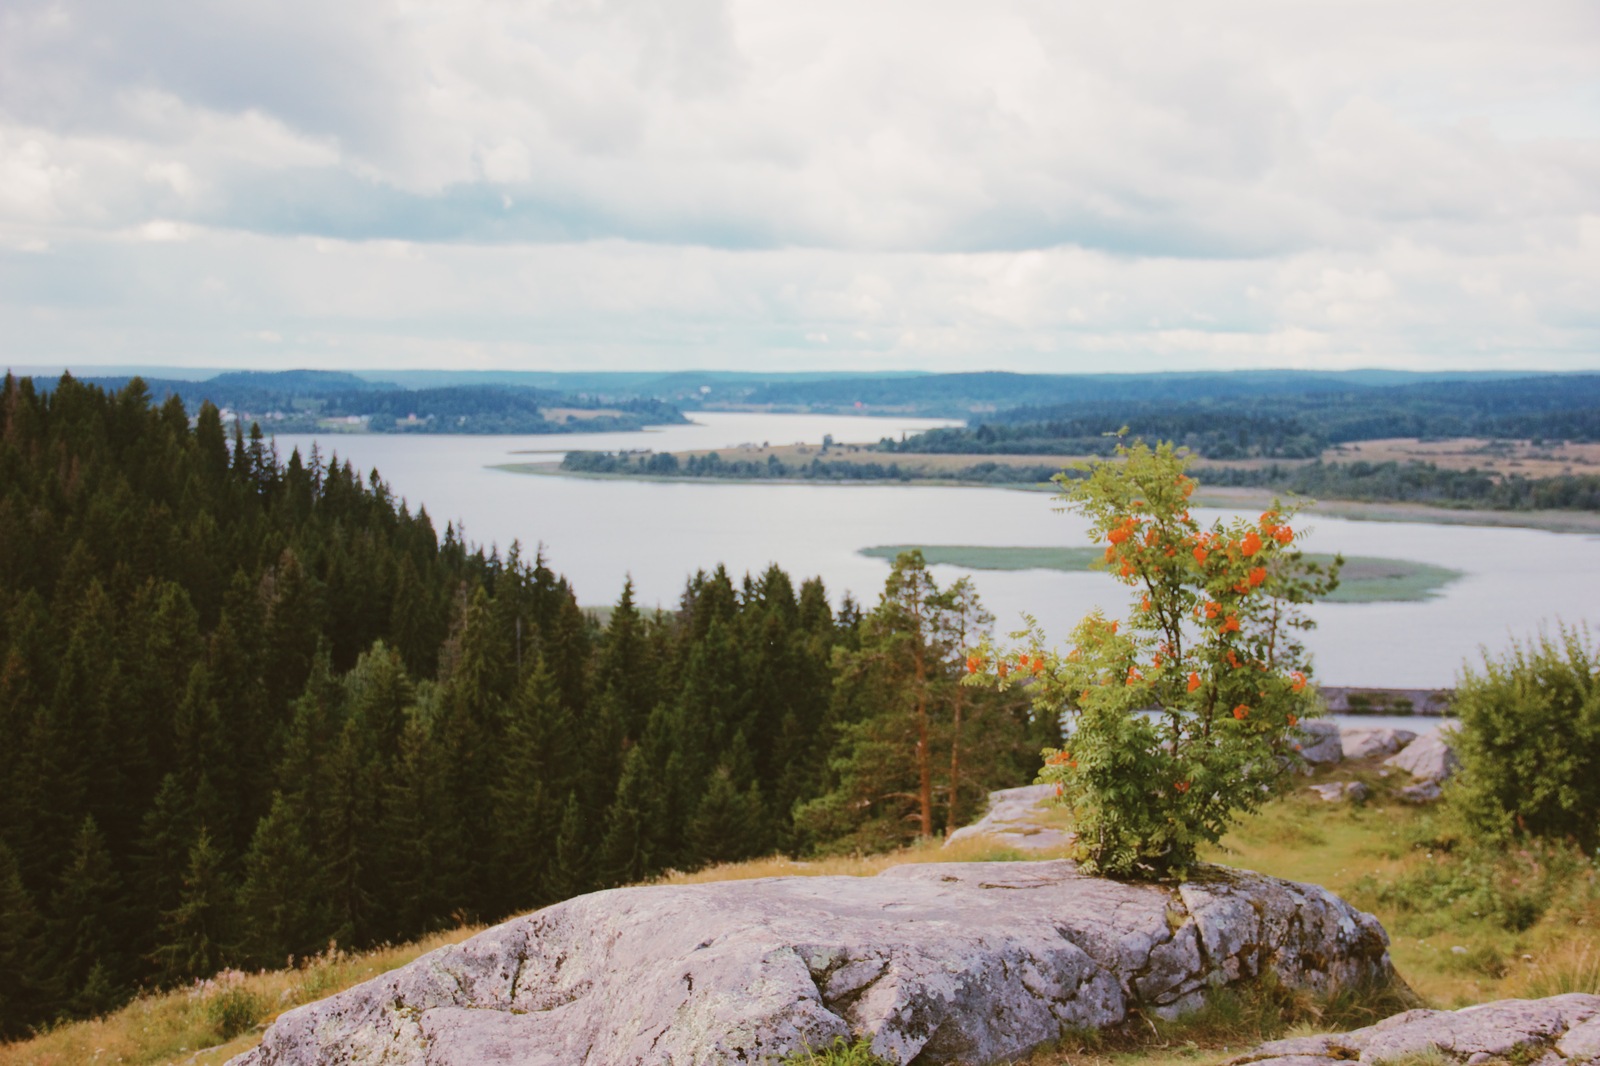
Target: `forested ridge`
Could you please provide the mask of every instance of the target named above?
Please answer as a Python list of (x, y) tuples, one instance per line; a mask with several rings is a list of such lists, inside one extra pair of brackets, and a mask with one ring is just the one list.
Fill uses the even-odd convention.
[(1332, 444), (1387, 438), (1499, 437), (1586, 441), (1600, 440), (1600, 375), (1563, 374), (1490, 381), (1451, 381), (1265, 394), (1199, 392), (1192, 398), (1151, 389), (1151, 395), (1101, 399), (1086, 390), (1085, 398), (1052, 404), (1019, 406), (973, 418), (967, 427), (934, 429), (899, 441), (885, 439), (879, 446), (882, 451), (975, 454), (1110, 454), (1115, 442), (1111, 436), (1125, 425), (1133, 436), (1177, 442), (1210, 459), (1315, 457)]
[[(299, 370), (275, 372), (242, 371), (221, 374), (203, 381), (149, 378), (141, 380), (156, 403), (175, 396), (192, 408), (206, 402), (262, 420), (279, 432), (312, 432), (327, 428), (323, 422), (355, 420), (361, 431), (436, 434), (531, 434), (628, 431), (686, 421), (681, 411), (671, 403), (652, 397), (621, 397), (608, 400), (522, 385), (501, 383), (461, 384), (410, 389), (341, 372)], [(116, 392), (132, 380), (128, 375), (85, 378), (84, 382)], [(45, 393), (55, 386), (53, 380), (33, 379), (34, 388)]]
[(819, 580), (796, 583), (778, 567), (738, 581), (719, 568), (690, 577), (676, 610), (641, 613), (627, 588), (601, 628), (540, 555), (485, 552), (398, 501), (379, 477), (321, 455), (279, 457), (259, 432), (230, 431), (210, 404), (191, 417), (176, 396), (157, 406), (137, 379), (114, 394), (65, 377), (47, 395), (8, 375), (0, 399), (0, 884), (0, 1035), (56, 1018), (100, 1013), (145, 987), (179, 983), (226, 966), (277, 966), (326, 948), (398, 940), (466, 919), (490, 920), (593, 888), (762, 852), (889, 846), (966, 819), (988, 789), (1030, 780), (1054, 731), (1011, 696), (960, 689), (959, 649), (985, 617), (965, 584), (938, 590), (916, 556), (898, 560), (879, 604), (867, 611), (846, 600), (835, 610)]

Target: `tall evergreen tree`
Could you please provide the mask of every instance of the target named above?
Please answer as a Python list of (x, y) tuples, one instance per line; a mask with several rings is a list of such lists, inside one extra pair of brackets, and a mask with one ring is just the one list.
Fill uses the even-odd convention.
[(281, 794), (275, 794), (268, 815), (259, 823), (243, 864), (243, 881), (238, 892), (241, 958), (257, 966), (281, 966), (319, 952), (326, 945), (333, 921), (328, 911), (326, 898), (307, 888), (318, 884), (320, 866), (307, 841), (305, 830), (292, 807)]
[(81, 1017), (95, 1016), (115, 1007), (124, 995), (131, 962), (125, 947), (122, 886), (101, 832), (92, 817), (85, 817), (76, 835), (69, 865), (64, 871), (51, 904), (48, 956), (52, 985), (66, 1012)]
[(23, 883), (13, 853), (0, 841), (0, 1040), (23, 1035), (29, 1022), (37, 1018), (44, 1001), (46, 976), (40, 971), (39, 959), (44, 930), (41, 916)]
[(224, 856), (214, 845), (208, 831), (202, 825), (195, 842), (189, 850), (178, 906), (163, 914), (159, 929), (159, 943), (153, 957), (165, 982), (179, 982), (212, 975), (223, 967), (228, 958), (233, 932), (233, 891), (223, 869)]

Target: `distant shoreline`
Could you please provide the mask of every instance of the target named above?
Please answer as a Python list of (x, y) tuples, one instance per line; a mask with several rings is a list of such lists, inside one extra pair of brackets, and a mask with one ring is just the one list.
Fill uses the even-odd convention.
[[(1600, 514), (1578, 511), (1498, 511), (1433, 507), (1422, 504), (1340, 500), (1303, 501), (1304, 512), (1357, 521), (1395, 522), (1535, 529), (1547, 532), (1600, 535)], [(1053, 483), (978, 483), (953, 479), (925, 478), (859, 480), (787, 478), (737, 478), (564, 471), (559, 461), (492, 464), (488, 468), (514, 474), (585, 479), (736, 485), (826, 485), (842, 487), (915, 487), (982, 488), (1030, 492), (1055, 492)], [(1193, 500), (1194, 505), (1214, 508), (1247, 510), (1284, 498), (1282, 494), (1259, 488), (1202, 487)]]

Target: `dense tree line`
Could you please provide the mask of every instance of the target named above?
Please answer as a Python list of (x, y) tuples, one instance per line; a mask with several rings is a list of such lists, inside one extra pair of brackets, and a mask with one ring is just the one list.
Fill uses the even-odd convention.
[[(15, 1035), (46, 1019), (103, 1012), (144, 987), (186, 981), (226, 965), (277, 966), (326, 948), (402, 939), (465, 919), (487, 919), (658, 872), (775, 851), (897, 843), (969, 818), (987, 789), (1029, 780), (1051, 731), (996, 693), (957, 698), (954, 629), (978, 616), (962, 589), (938, 591), (915, 555), (898, 561), (881, 603), (866, 613), (847, 600), (835, 612), (819, 580), (796, 585), (777, 567), (738, 582), (720, 569), (691, 578), (675, 611), (640, 612), (627, 587), (602, 627), (538, 555), (484, 553), (397, 501), (382, 480), (320, 455), (279, 457), (258, 430), (230, 433), (210, 404), (192, 420), (176, 397), (155, 407), (138, 380), (115, 394), (64, 377), (48, 395), (8, 375), (0, 401), (0, 956), (0, 1034)], [(907, 764), (919, 801), (905, 808)]]
[[(405, 389), (390, 383), (368, 381), (348, 373), (300, 370), (279, 372), (234, 372), (198, 382), (168, 379), (141, 379), (152, 398), (158, 403), (175, 396), (191, 408), (209, 401), (221, 408), (272, 416), (270, 424), (281, 432), (313, 432), (328, 418), (359, 418), (365, 431), (463, 434), (604, 432), (637, 430), (645, 426), (685, 422), (680, 410), (667, 401), (646, 397), (628, 397), (609, 402), (547, 389), (498, 383)], [(113, 392), (126, 386), (132, 378), (121, 376), (83, 379)], [(588, 412), (587, 417), (572, 419), (546, 417), (551, 408)], [(35, 389), (45, 393), (54, 386), (53, 380), (35, 379)]]
[(1253, 486), (1316, 497), (1366, 501), (1414, 502), (1439, 506), (1519, 511), (1541, 509), (1600, 511), (1600, 475), (1590, 474), (1529, 478), (1514, 474), (1503, 478), (1476, 469), (1454, 470), (1423, 462), (1372, 462), (1324, 463), (1320, 461), (1292, 466), (1272, 464), (1257, 468), (1197, 467), (1196, 472), (1210, 485)]
[[(1514, 474), (1503, 478), (1478, 469), (1454, 470), (1423, 462), (1316, 462), (1305, 463), (1271, 463), (1255, 467), (1196, 466), (1195, 472), (1208, 486), (1261, 487), (1280, 492), (1333, 499), (1419, 503), (1437, 506), (1505, 510), (1600, 510), (1600, 475), (1583, 474), (1530, 478)], [(1058, 463), (1007, 464), (990, 460), (931, 473), (914, 463), (813, 459), (808, 463), (787, 463), (772, 455), (766, 461), (724, 460), (715, 453), (680, 460), (670, 453), (570, 452), (561, 465), (568, 472), (660, 477), (695, 477), (746, 480), (863, 481), (906, 482), (918, 477), (985, 485), (1033, 485), (1047, 483), (1063, 471)], [(1076, 479), (1082, 472), (1068, 468), (1066, 476)], [(1120, 438), (1110, 437), (1085, 443), (1100, 444)]]
[(1126, 426), (1134, 437), (1170, 440), (1208, 458), (1313, 458), (1332, 444), (1396, 437), (1441, 438), (1468, 436), (1552, 440), (1600, 441), (1600, 375), (1546, 375), (1496, 381), (1454, 381), (1278, 394), (1235, 393), (1074, 400), (1050, 405), (1019, 406), (974, 419), (968, 427), (936, 429), (898, 441), (886, 439), (879, 444), (881, 451), (974, 454), (1111, 454), (1117, 430)]
[(1203, 401), (1296, 396), (1322, 393), (1379, 392), (1410, 386), (1461, 381), (1491, 384), (1516, 376), (1504, 373), (1418, 373), (1372, 370), (1331, 372), (1271, 370), (1235, 371), (1167, 372), (1151, 374), (1030, 374), (996, 371), (870, 376), (826, 376), (761, 383), (741, 398), (743, 403), (785, 409), (856, 411), (866, 410), (952, 416), (1025, 408), (1148, 405), (1168, 406)]
[(745, 480), (868, 481), (911, 481), (914, 477), (989, 484), (1027, 484), (1047, 482), (1060, 470), (1059, 464), (1008, 465), (984, 460), (959, 469), (928, 472), (911, 463), (903, 467), (899, 462), (857, 461), (813, 457), (809, 463), (791, 463), (770, 454), (765, 460), (723, 459), (717, 452), (680, 458), (672, 453), (636, 452), (578, 452), (566, 453), (560, 468), (571, 473), (656, 477), (689, 477)]

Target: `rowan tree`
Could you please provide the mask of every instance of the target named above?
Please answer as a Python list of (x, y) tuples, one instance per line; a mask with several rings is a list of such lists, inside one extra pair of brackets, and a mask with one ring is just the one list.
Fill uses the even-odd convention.
[(1326, 573), (1309, 566), (1298, 551), (1290, 513), (1275, 505), (1254, 521), (1236, 518), (1203, 526), (1188, 509), (1197, 482), (1186, 474), (1187, 459), (1167, 443), (1153, 449), (1141, 442), (1118, 446), (1116, 459), (1087, 465), (1087, 477), (1057, 476), (1066, 507), (1089, 518), (1093, 538), (1106, 544), (1103, 566), (1135, 594), (1125, 622), (1094, 610), (1075, 628), (1066, 652), (1047, 652), (1036, 624), (1015, 635), (1021, 646), (1004, 652), (982, 644), (967, 661), (969, 674), (1003, 688), (1023, 684), (1042, 714), (1070, 713), (1070, 732), (1062, 749), (1047, 749), (1041, 780), (1052, 784), (1074, 817), (1079, 857), (1086, 871), (1134, 878), (1184, 877), (1202, 843), (1217, 841), (1241, 813), (1254, 809), (1279, 786), (1297, 759), (1297, 724), (1315, 708), (1307, 657), (1295, 633), (1309, 624), (1296, 606), (1331, 588), (1339, 563)]

